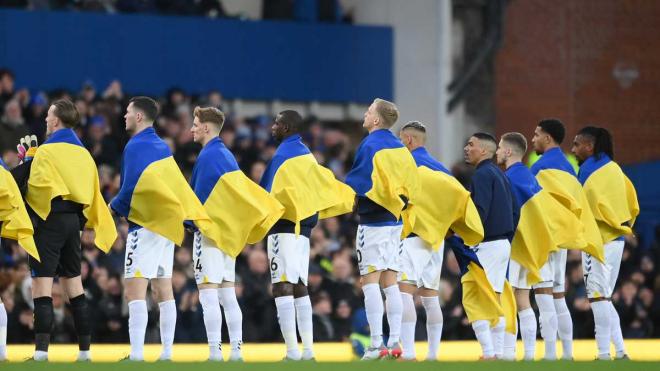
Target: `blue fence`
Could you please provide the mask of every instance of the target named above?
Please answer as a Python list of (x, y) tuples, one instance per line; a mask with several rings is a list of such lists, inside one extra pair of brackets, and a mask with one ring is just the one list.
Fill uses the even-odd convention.
[(62, 87), (76, 92), (87, 78), (101, 87), (114, 79), (120, 79), (126, 92), (162, 95), (169, 87), (178, 86), (191, 93), (204, 93), (212, 89), (221, 90), (226, 97), (263, 100), (279, 99), (301, 101), (353, 102), (368, 103), (375, 97), (391, 98), (393, 94), (393, 37), (391, 28), (342, 25), (259, 21), (211, 20), (201, 18), (59, 12), (32, 12), (16, 10), (0, 10), (0, 66), (10, 67), (16, 74), (18, 87), (49, 90)]

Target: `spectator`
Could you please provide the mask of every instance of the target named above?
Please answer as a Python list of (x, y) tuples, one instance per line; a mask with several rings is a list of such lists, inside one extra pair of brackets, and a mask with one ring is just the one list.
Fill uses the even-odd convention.
[(331, 317), (332, 309), (331, 301), (329, 295), (325, 292), (322, 291), (315, 295), (312, 301), (313, 315), (313, 321), (314, 339), (318, 342), (326, 342), (335, 340), (335, 331)]
[(15, 93), (14, 88), (15, 77), (12, 71), (8, 69), (4, 68), (0, 68), (0, 117), (4, 112), (4, 108), (7, 102), (8, 102), (13, 98)]
[(30, 132), (24, 121), (20, 104), (15, 98), (7, 102), (4, 106), (4, 113), (0, 119), (0, 151), (3, 151), (11, 149), (15, 149), (20, 139), (30, 134)]

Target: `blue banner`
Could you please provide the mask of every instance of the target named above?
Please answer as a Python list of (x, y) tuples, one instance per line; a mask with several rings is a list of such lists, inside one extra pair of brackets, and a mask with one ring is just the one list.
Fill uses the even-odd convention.
[(203, 18), (63, 12), (35, 12), (16, 10), (0, 10), (0, 65), (15, 71), (17, 87), (43, 90), (62, 88), (77, 92), (86, 79), (92, 80), (100, 90), (115, 78), (122, 82), (124, 91), (136, 94), (163, 95), (169, 87), (177, 86), (189, 93), (203, 94), (213, 89), (220, 90), (226, 97), (246, 99), (370, 103), (376, 96), (391, 100), (393, 93), (393, 36), (391, 28), (328, 24), (263, 21), (212, 20)]

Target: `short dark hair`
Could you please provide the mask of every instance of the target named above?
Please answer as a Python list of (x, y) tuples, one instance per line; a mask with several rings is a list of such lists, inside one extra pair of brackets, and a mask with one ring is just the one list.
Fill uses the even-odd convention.
[(424, 133), (426, 133), (426, 126), (422, 123), (418, 121), (411, 121), (407, 123), (402, 127), (401, 131), (409, 129), (417, 131)]
[(53, 106), (55, 106), (54, 115), (62, 122), (64, 126), (68, 128), (72, 128), (78, 125), (80, 121), (80, 115), (74, 103), (67, 99), (59, 99), (52, 103)]
[(542, 131), (549, 135), (554, 141), (556, 144), (560, 145), (563, 141), (565, 137), (565, 127), (563, 123), (558, 119), (551, 118), (549, 119), (545, 119), (541, 120), (538, 124)]
[(477, 138), (477, 139), (486, 141), (491, 142), (497, 147), (497, 142), (496, 138), (492, 135), (488, 133), (482, 132), (478, 132), (473, 134), (472, 135), (472, 136)]
[(279, 118), (278, 122), (282, 124), (286, 125), (291, 133), (300, 133), (303, 129), (303, 120), (301, 116), (297, 111), (291, 110), (284, 110), (279, 113)]
[(608, 130), (604, 128), (592, 126), (586, 126), (579, 131), (576, 135), (582, 136), (593, 143), (594, 153), (598, 158), (602, 152), (607, 155), (610, 159), (614, 160), (614, 149), (613, 140), (612, 136)]
[(158, 104), (155, 100), (149, 97), (143, 96), (137, 96), (130, 99), (129, 104), (133, 103), (133, 107), (143, 112), (146, 117), (147, 121), (154, 121), (158, 114), (159, 109)]
[(505, 142), (513, 147), (517, 150), (520, 155), (524, 155), (527, 151), (527, 141), (525, 137), (521, 133), (515, 132), (510, 132), (502, 135), (501, 139)]

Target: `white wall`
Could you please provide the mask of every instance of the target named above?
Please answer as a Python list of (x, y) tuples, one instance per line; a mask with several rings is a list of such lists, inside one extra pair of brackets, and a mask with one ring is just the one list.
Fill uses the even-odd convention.
[(353, 9), (355, 24), (376, 25), (388, 25), (394, 28), (394, 100), (400, 110), (400, 120), (397, 128), (411, 120), (419, 120), (427, 125), (429, 138), (427, 146), (432, 153), (448, 166), (461, 159), (464, 135), (462, 127), (458, 125), (457, 120), (448, 116), (445, 109), (447, 100), (446, 89), (451, 77), (452, 43), (452, 31), (451, 0), (345, 0), (341, 2), (346, 9)]

